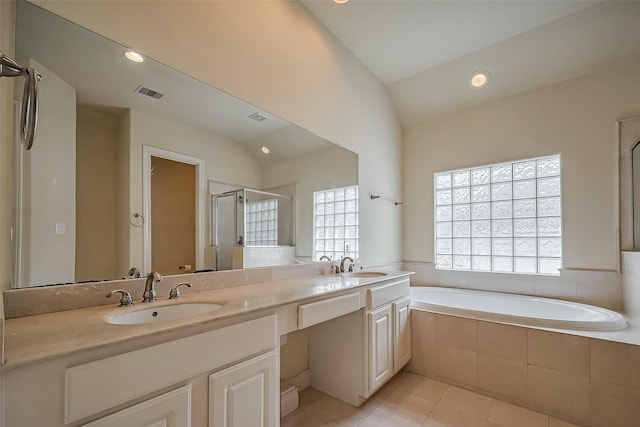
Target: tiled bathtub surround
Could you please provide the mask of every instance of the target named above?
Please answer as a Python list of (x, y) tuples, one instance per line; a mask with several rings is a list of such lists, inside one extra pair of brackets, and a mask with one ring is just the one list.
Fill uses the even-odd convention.
[(622, 264), (622, 281), (624, 308), (624, 312), (637, 323), (640, 323), (640, 252), (622, 252), (621, 262)]
[[(462, 288), (489, 291), (532, 295), (550, 298), (562, 299), (594, 305), (620, 311), (623, 306), (623, 296), (622, 275), (616, 272), (567, 269), (562, 269), (559, 276), (457, 271), (449, 270), (436, 270), (433, 263), (427, 263), (405, 262), (403, 269), (407, 271), (414, 271), (415, 275), (411, 277), (412, 286), (422, 286), (426, 285)], [(640, 258), (637, 265), (637, 277), (640, 281)]]
[(635, 427), (640, 417), (640, 346), (607, 341), (585, 337), (436, 314), (417, 310), (412, 310), (412, 359), (407, 369), (412, 372), (434, 378), (582, 425), (596, 427)]

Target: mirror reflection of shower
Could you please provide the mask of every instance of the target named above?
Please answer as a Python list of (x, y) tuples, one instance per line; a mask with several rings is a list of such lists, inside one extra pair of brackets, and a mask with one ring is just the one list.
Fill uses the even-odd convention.
[(217, 194), (211, 196), (211, 241), (214, 270), (225, 270), (295, 263), (293, 215), (294, 206), (292, 197), (285, 195), (244, 188)]

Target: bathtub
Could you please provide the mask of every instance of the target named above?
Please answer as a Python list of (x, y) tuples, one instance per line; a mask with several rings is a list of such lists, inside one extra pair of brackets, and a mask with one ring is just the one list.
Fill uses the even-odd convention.
[(458, 316), (480, 320), (500, 322), (525, 326), (580, 330), (617, 330), (626, 328), (626, 322), (623, 316), (616, 312), (599, 307), (566, 301), (530, 296), (471, 290), (434, 287), (411, 287), (411, 308), (443, 314)]

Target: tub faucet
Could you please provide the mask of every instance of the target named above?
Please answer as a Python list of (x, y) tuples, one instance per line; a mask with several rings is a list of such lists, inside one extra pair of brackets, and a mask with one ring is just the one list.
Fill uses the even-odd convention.
[(353, 258), (346, 256), (342, 258), (340, 264), (340, 272), (343, 273), (345, 272), (345, 261), (348, 260), (350, 261), (349, 269), (348, 271), (352, 272), (353, 270), (353, 265), (354, 261)]
[(152, 272), (147, 275), (143, 297), (143, 303), (149, 302), (153, 302), (157, 300), (156, 296), (155, 285), (156, 282), (160, 283), (163, 279), (163, 276), (157, 272)]
[(328, 260), (326, 261), (331, 261), (331, 258), (326, 255), (324, 255), (320, 257), (319, 260), (319, 261)]

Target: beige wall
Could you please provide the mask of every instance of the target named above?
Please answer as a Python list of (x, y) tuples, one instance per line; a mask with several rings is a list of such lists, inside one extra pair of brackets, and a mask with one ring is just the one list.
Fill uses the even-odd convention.
[[(75, 224), (76, 214), (75, 203), (76, 181), (75, 161), (76, 153), (76, 90), (36, 61), (30, 59), (29, 64), (40, 72), (43, 78), (39, 85), (39, 109), (38, 128), (34, 140), (34, 149), (22, 152), (23, 176), (22, 188), (23, 206), (21, 274), (20, 287), (36, 285), (75, 282)], [(64, 233), (58, 234), (57, 224), (62, 224), (65, 229)]]
[(433, 172), (560, 153), (562, 162), (563, 256), (564, 268), (606, 270), (618, 270), (617, 139), (615, 120), (640, 114), (640, 62), (627, 67), (542, 88), (470, 109), (405, 127), (404, 140), (404, 257), (406, 261), (433, 262)]
[[(116, 202), (116, 270), (122, 272), (128, 272), (129, 268), (134, 267), (130, 263), (130, 254), (131, 250), (130, 245), (130, 233), (131, 225), (129, 221), (131, 212), (130, 207), (130, 190), (129, 186), (130, 176), (130, 160), (129, 156), (131, 132), (131, 111), (127, 110), (120, 121), (120, 125), (118, 129), (118, 136), (116, 190), (117, 197)], [(137, 267), (143, 272), (141, 266)]]
[(297, 158), (293, 160), (275, 163), (263, 167), (263, 187), (268, 188), (279, 187), (289, 183), (296, 183), (295, 225), (296, 229), (296, 256), (306, 259), (312, 257), (313, 233), (313, 192), (328, 189), (355, 185), (358, 181), (358, 155), (339, 147), (332, 148)]
[(287, 334), (287, 343), (280, 347), (280, 355), (281, 365), (280, 378), (286, 380), (290, 379), (309, 368), (308, 360), (309, 358), (309, 329), (303, 329)]
[(77, 106), (76, 137), (76, 257), (75, 261), (76, 281), (124, 278), (126, 271), (118, 271), (116, 267), (116, 244), (117, 240), (116, 227), (117, 195), (117, 169), (120, 117), (107, 114), (90, 108)]
[[(123, 44), (128, 45), (151, 57), (281, 117), (358, 153), (360, 162), (359, 181), (361, 192), (361, 227), (362, 257), (368, 265), (399, 261), (401, 257), (401, 209), (367, 200), (369, 191), (396, 199), (401, 198), (401, 129), (384, 88), (371, 73), (319, 24), (300, 3), (287, 1), (201, 2), (115, 2), (35, 1), (41, 6)], [(152, 23), (146, 18), (151, 15), (155, 16)]]

